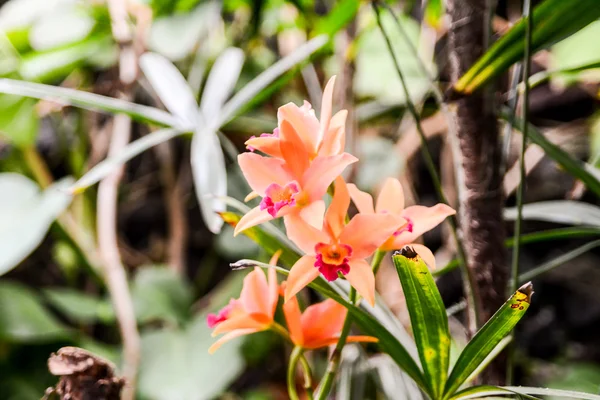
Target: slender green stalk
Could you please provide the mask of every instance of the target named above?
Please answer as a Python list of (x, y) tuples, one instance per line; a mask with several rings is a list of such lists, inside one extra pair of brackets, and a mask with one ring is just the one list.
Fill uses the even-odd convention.
[(387, 252), (379, 249), (377, 249), (373, 257), (371, 264), (373, 271), (374, 275), (376, 275), (381, 265), (381, 263), (385, 256)]
[(301, 346), (295, 346), (291, 354), (288, 367), (287, 376), (287, 383), (289, 398), (292, 400), (300, 400), (296, 389), (295, 380), (295, 376), (297, 365), (301, 358), (303, 350)]
[(304, 355), (302, 354), (299, 361), (303, 369), (304, 375), (304, 387), (307, 394), (308, 399), (311, 400), (314, 398), (312, 386), (312, 373), (310, 365)]
[[(531, 0), (524, 0), (523, 7), (523, 17), (527, 19), (525, 37), (525, 49), (523, 67), (523, 74), (524, 88), (522, 100), (522, 121), (523, 119), (521, 152), (519, 161), (520, 181), (516, 196), (517, 206), (517, 215), (514, 225), (514, 239), (510, 286), (509, 293), (513, 293), (517, 290), (519, 281), (519, 265), (521, 230), (522, 213), (526, 174), (525, 165), (525, 152), (527, 141), (528, 132), (529, 96), (530, 88), (528, 79), (531, 71), (531, 54), (532, 40), (533, 18), (531, 11)], [(512, 343), (508, 350), (507, 369), (507, 374), (506, 379), (508, 385), (512, 384), (515, 347)]]
[[(394, 51), (389, 37), (382, 23), (378, 3), (373, 1), (372, 5), (376, 15), (378, 25), (386, 42), (390, 54), (393, 59), (396, 71), (401, 82), (406, 99), (406, 106), (408, 110), (414, 118), (416, 128), (421, 140), (421, 152), (435, 188), (438, 200), (445, 204), (449, 204), (443, 192), (440, 179), (431, 155), (427, 147), (427, 140), (420, 121), (420, 116), (410, 97), (410, 93), (404, 75), (401, 70), (399, 62)], [(469, 314), (469, 324), (473, 329), (479, 320), (475, 297), (473, 290), (475, 283), (472, 275), (467, 266), (465, 253), (458, 234), (456, 218), (452, 216), (449, 220), (452, 230), (453, 236), (456, 242), (457, 251), (457, 255), (463, 276), (464, 282)], [(443, 107), (443, 99), (438, 97), (440, 88), (434, 89), (434, 93), (441, 107)], [(420, 60), (418, 54), (414, 55)]]

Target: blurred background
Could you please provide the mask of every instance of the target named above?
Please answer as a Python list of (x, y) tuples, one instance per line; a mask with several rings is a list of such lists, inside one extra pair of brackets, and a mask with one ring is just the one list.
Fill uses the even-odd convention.
[[(347, 147), (361, 159), (346, 176), (364, 190), (375, 191), (386, 176), (400, 178), (409, 204), (435, 205), (435, 192), (419, 149), (420, 144), (394, 64), (369, 3), (350, 0), (153, 0), (128, 2), (127, 11), (136, 27), (130, 42), (117, 43), (106, 2), (98, 0), (0, 0), (0, 76), (100, 94), (163, 109), (162, 98), (142, 71), (135, 71), (134, 83), (126, 83), (118, 66), (119, 48), (133, 44), (135, 54), (151, 51), (171, 61), (184, 77), (199, 102), (216, 58), (231, 46), (241, 49), (245, 58), (234, 92), (319, 33), (332, 34), (332, 40), (289, 69), (259, 93), (219, 130), (225, 158), (228, 196), (241, 201), (250, 192), (234, 160), (250, 136), (274, 131), (278, 106), (307, 99), (319, 111), (323, 85), (331, 75), (337, 75), (333, 109), (348, 109)], [(0, 398), (14, 400), (39, 399), (58, 380), (48, 372), (47, 357), (63, 346), (79, 346), (120, 365), (121, 337), (102, 272), (98, 269), (97, 228), (98, 190), (96, 185), (68, 200), (52, 197), (42, 189), (79, 178), (108, 156), (114, 122), (111, 115), (48, 101), (0, 93)], [(285, 399), (286, 344), (268, 331), (229, 343), (211, 357), (206, 352), (213, 340), (204, 319), (238, 295), (245, 271), (231, 271), (229, 264), (243, 258), (267, 260), (267, 255), (247, 236), (233, 237), (230, 225), (215, 234), (205, 225), (194, 189), (194, 176), (190, 156), (192, 135), (180, 135), (145, 151), (127, 163), (119, 186), (116, 228), (119, 254), (127, 273), (142, 344), (137, 397), (141, 399), (174, 400), (223, 398), (232, 399)], [(552, 200), (576, 200), (592, 209), (532, 208), (533, 217), (524, 222), (525, 234), (583, 224), (587, 226), (543, 241), (530, 240), (521, 250), (521, 271), (549, 264), (550, 271), (535, 277), (535, 300), (517, 332), (517, 384), (599, 392), (600, 377), (600, 271), (598, 199), (539, 146), (531, 145), (526, 150), (527, 178), (526, 204)], [(533, 74), (538, 80), (531, 94), (530, 120), (553, 146), (594, 167), (600, 162), (600, 115), (597, 111), (600, 76), (600, 22), (596, 22), (535, 56)], [(383, 21), (408, 83), (411, 101), (420, 109), (428, 145), (441, 174), (445, 191), (454, 208), (458, 208), (451, 149), (447, 139), (447, 123), (430, 93), (428, 75), (434, 75), (442, 88), (448, 87), (446, 36), (448, 27), (442, 0), (389, 2), (401, 24), (385, 12)], [(339, 380), (353, 389), (336, 393), (339, 398), (397, 398), (404, 385), (386, 358), (348, 346)], [(459, 272), (451, 267), (455, 249), (446, 224), (424, 235), (424, 241), (436, 254), (440, 288), (447, 306), (459, 315), (464, 306)], [(400, 286), (390, 265), (384, 264), (378, 278), (378, 291), (401, 322), (408, 322)], [(519, 180), (517, 161), (519, 136), (506, 141), (504, 186), (508, 208), (515, 205), (514, 193)], [(521, 14), (520, 1), (498, 1), (493, 23), (495, 39)], [(131, 126), (131, 142), (158, 130), (153, 124), (134, 122)], [(458, 349), (466, 343), (460, 323), (451, 323)], [(318, 370), (326, 367), (327, 355), (324, 351), (310, 355)], [(498, 102), (506, 102), (507, 77), (500, 80)], [(505, 226), (510, 237), (513, 225), (509, 209)], [(391, 371), (376, 378), (372, 371)], [(318, 298), (307, 292), (306, 302)], [(419, 62), (413, 50), (417, 49), (424, 65)]]

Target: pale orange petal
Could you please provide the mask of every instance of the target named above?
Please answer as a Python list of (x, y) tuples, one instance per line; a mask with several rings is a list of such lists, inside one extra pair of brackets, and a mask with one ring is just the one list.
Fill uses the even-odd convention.
[(229, 318), (224, 321), (217, 324), (212, 333), (213, 337), (224, 333), (236, 330), (243, 329), (263, 329), (266, 324), (258, 321), (247, 314), (242, 314)]
[(350, 268), (350, 272), (344, 276), (362, 297), (373, 307), (375, 303), (375, 278), (370, 265), (363, 259), (351, 259), (349, 262)]
[(241, 329), (234, 331), (230, 332), (217, 340), (214, 344), (209, 347), (208, 352), (210, 354), (212, 354), (225, 343), (238, 337), (258, 332), (258, 330), (254, 329)]
[(427, 247), (421, 244), (412, 243), (407, 245), (412, 247), (423, 260), (428, 267), (432, 270), (436, 270), (436, 262), (435, 257), (432, 251)]
[(237, 223), (234, 230), (234, 236), (236, 236), (244, 230), (249, 228), (260, 224), (273, 219), (267, 210), (260, 210), (260, 207), (255, 207), (245, 214)]
[(321, 198), (327, 191), (328, 186), (333, 182), (335, 178), (339, 176), (347, 166), (357, 161), (357, 158), (347, 153), (344, 153), (339, 155), (326, 157), (316, 157), (313, 161), (308, 169), (305, 173), (301, 182), (302, 189), (308, 194), (310, 200), (313, 201)]
[(330, 236), (333, 238), (339, 237), (345, 225), (345, 221), (350, 202), (350, 197), (344, 180), (340, 175), (335, 179), (334, 194), (331, 203), (328, 208), (325, 215), (325, 223), (326, 227), (329, 231)]
[(288, 238), (294, 242), (305, 254), (315, 254), (315, 245), (319, 243), (329, 243), (330, 239), (327, 234), (304, 221), (297, 213), (291, 214), (284, 217), (284, 221)]
[(306, 150), (315, 153), (318, 145), (319, 122), (313, 112), (306, 111), (306, 107), (299, 107), (291, 102), (278, 108), (278, 120), (280, 121), (287, 120), (294, 128), (304, 143)]
[(282, 186), (294, 180), (290, 174), (285, 169), (283, 160), (270, 157), (264, 157), (257, 154), (247, 152), (238, 155), (238, 162), (241, 170), (252, 190), (264, 196), (266, 189), (270, 184), (275, 183)]
[(248, 139), (245, 144), (248, 148), (252, 148), (270, 156), (278, 158), (283, 158), (280, 149), (279, 138), (274, 136), (269, 136), (267, 137), (256, 137)]
[(332, 114), (333, 93), (336, 76), (332, 76), (329, 80), (323, 92), (322, 100), (321, 105), (320, 122), (320, 126), (318, 138), (320, 143), (323, 139), (325, 134), (329, 129), (330, 122)]
[(255, 198), (261, 196), (257, 193), (258, 192), (252, 191), (244, 198), (244, 202), (247, 202), (254, 199)]
[(424, 233), (432, 229), (442, 222), (450, 215), (454, 215), (456, 211), (447, 205), (440, 203), (432, 207), (418, 206), (412, 206), (408, 207), (402, 212), (402, 216), (407, 218), (412, 224), (412, 232), (405, 231), (399, 234), (396, 243), (410, 243), (420, 236)]
[(286, 321), (287, 326), (290, 333), (290, 338), (295, 345), (304, 346), (304, 338), (301, 321), (301, 313), (297, 299), (294, 295), (290, 299), (283, 304), (283, 310)]
[(332, 117), (328, 130), (325, 134), (320, 146), (318, 154), (322, 156), (326, 156), (337, 155), (343, 152), (345, 144), (345, 124), (348, 112), (345, 110), (341, 110)]
[(264, 272), (258, 267), (254, 267), (256, 268), (244, 278), (242, 291), (239, 299), (243, 307), (248, 314), (259, 316), (261, 315), (266, 316), (270, 316), (269, 290), (269, 286)]
[(286, 119), (280, 122), (280, 146), (283, 159), (285, 160), (286, 166), (291, 172), (295, 180), (300, 180), (305, 172), (308, 168), (310, 161), (310, 155), (306, 150), (302, 141), (295, 129)]
[(375, 212), (373, 204), (373, 199), (371, 195), (358, 189), (358, 187), (354, 184), (347, 184), (347, 188), (350, 196), (352, 200), (356, 206), (359, 212), (363, 214), (374, 214)]
[(404, 208), (404, 194), (403, 189), (399, 181), (393, 178), (386, 179), (378, 196), (375, 209), (377, 213), (385, 213), (385, 212), (396, 215), (400, 214)]
[(398, 229), (406, 222), (403, 218), (389, 214), (356, 214), (344, 229), (340, 236), (340, 242), (352, 246), (352, 258), (365, 258), (369, 256), (391, 236)]
[(340, 334), (346, 317), (347, 311), (345, 307), (331, 299), (312, 305), (305, 309), (304, 313), (302, 314), (301, 321), (304, 338), (306, 342), (316, 341), (320, 339), (332, 337)]
[(288, 277), (285, 292), (285, 301), (288, 301), (307, 285), (319, 276), (319, 270), (314, 266), (316, 259), (312, 256), (303, 256), (297, 261), (291, 269)]
[(306, 222), (316, 228), (320, 230), (323, 226), (324, 217), (325, 209), (325, 202), (322, 200), (317, 200), (304, 207), (302, 207), (298, 213), (301, 218)]

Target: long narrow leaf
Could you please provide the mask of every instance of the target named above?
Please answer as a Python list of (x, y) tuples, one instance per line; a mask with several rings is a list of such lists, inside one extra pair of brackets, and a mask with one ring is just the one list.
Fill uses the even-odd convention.
[(598, 395), (575, 391), (554, 389), (516, 386), (499, 387), (483, 385), (485, 386), (476, 386), (464, 390), (451, 397), (451, 400), (464, 400), (480, 398), (501, 395), (499, 396), (512, 394), (521, 395), (555, 396), (563, 398), (569, 398), (581, 400), (600, 400), (600, 396)]
[(82, 91), (60, 87), (4, 78), (0, 78), (0, 93), (12, 94), (15, 95), (40, 99), (44, 99), (72, 105), (96, 111), (101, 111), (113, 113), (121, 113), (126, 114), (136, 120), (161, 126), (177, 127), (178, 123), (177, 119), (168, 113), (162, 110), (125, 101)]
[[(564, 224), (600, 227), (600, 207), (590, 204), (578, 201), (568, 200), (555, 200), (553, 201), (546, 201), (531, 203), (524, 205), (522, 218), (526, 219), (551, 222)], [(508, 208), (504, 210), (504, 219), (511, 220), (517, 217), (515, 208)]]
[(467, 345), (460, 355), (446, 383), (444, 394), (445, 399), (452, 397), (456, 390), (465, 382), (503, 338), (509, 334), (528, 309), (533, 291), (531, 283), (527, 283), (517, 290), (477, 333)]
[(393, 255), (393, 259), (404, 293), (410, 317), (413, 332), (430, 395), (434, 399), (441, 399), (448, 372), (450, 347), (450, 337), (445, 307), (438, 289), (428, 267), (416, 252), (408, 246)]
[(107, 158), (93, 167), (82, 177), (68, 189), (73, 193), (78, 193), (83, 191), (90, 186), (98, 182), (111, 173), (116, 168), (122, 165), (134, 157), (151, 148), (159, 144), (169, 140), (183, 133), (173, 129), (163, 129), (151, 133), (137, 140), (130, 143), (117, 154)]

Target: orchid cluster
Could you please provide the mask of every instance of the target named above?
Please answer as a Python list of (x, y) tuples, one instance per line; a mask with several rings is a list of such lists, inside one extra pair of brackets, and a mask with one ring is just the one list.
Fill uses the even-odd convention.
[[(373, 306), (375, 302), (375, 279), (373, 267), (366, 261), (377, 251), (385, 252), (409, 245), (420, 255), (430, 268), (435, 268), (435, 260), (431, 251), (423, 245), (412, 243), (421, 235), (439, 224), (455, 211), (447, 205), (439, 204), (432, 207), (416, 206), (404, 207), (404, 196), (402, 187), (397, 179), (387, 178), (375, 202), (371, 195), (360, 190), (355, 185), (346, 183), (341, 175), (345, 168), (358, 161), (356, 157), (344, 151), (347, 110), (341, 110), (332, 116), (332, 101), (335, 76), (325, 86), (319, 121), (310, 103), (306, 102), (301, 106), (290, 103), (278, 108), (278, 126), (272, 133), (250, 138), (246, 143), (249, 151), (238, 156), (238, 160), (243, 174), (252, 190), (246, 200), (261, 197), (260, 204), (242, 217), (235, 227), (235, 235), (262, 223), (283, 217), (287, 236), (304, 253), (290, 269), (287, 281), (278, 285), (274, 269), (269, 269), (266, 276), (258, 267), (245, 278), (240, 298), (233, 301), (218, 314), (209, 316), (209, 325), (214, 328), (214, 335), (225, 333), (211, 348), (211, 352), (232, 338), (272, 328), (285, 335), (297, 346), (307, 349), (322, 347), (335, 343), (339, 337), (346, 314), (346, 308), (331, 300), (310, 306), (302, 314), (295, 295), (320, 275), (327, 280), (346, 279), (363, 299)], [(273, 321), (280, 294), (284, 297), (283, 309), (287, 325), (287, 329)], [(351, 218), (347, 218), (351, 201), (359, 211)], [(356, 341), (377, 341), (370, 337), (357, 337), (349, 339)], [(331, 199), (327, 208), (325, 200), (329, 188), (333, 189)]]

